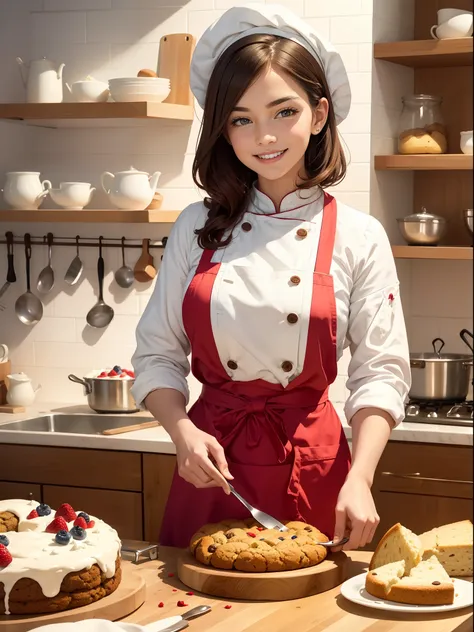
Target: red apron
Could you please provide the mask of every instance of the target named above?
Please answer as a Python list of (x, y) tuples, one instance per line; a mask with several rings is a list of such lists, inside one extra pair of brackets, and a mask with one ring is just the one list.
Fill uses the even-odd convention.
[[(233, 485), (251, 504), (281, 520), (301, 520), (317, 527), (331, 538), (334, 534), (335, 510), (338, 495), (350, 468), (350, 452), (340, 420), (328, 398), (328, 388), (337, 376), (336, 330), (337, 322), (333, 278), (329, 275), (335, 238), (337, 208), (335, 199), (325, 193), (321, 232), (313, 277), (313, 288), (306, 354), (302, 372), (285, 387), (259, 379), (246, 382), (232, 381), (222, 366), (213, 336), (210, 311), (212, 289), (220, 264), (211, 262), (214, 251), (205, 249), (183, 301), (183, 322), (192, 350), (192, 372), (203, 385), (202, 393), (189, 412), (189, 417), (198, 428), (216, 437), (224, 449), (230, 472), (234, 477)], [(221, 488), (198, 489), (181, 478), (176, 471), (170, 491), (160, 538), (162, 545), (183, 547), (188, 545), (190, 537), (204, 524), (230, 518), (249, 518), (248, 510), (233, 496), (225, 494)]]

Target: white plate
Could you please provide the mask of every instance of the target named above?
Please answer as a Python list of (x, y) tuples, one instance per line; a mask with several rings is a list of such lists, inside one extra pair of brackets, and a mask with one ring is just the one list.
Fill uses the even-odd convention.
[(346, 580), (341, 587), (341, 594), (350, 601), (371, 608), (395, 612), (410, 613), (430, 613), (450, 611), (472, 606), (473, 602), (473, 586), (471, 582), (465, 580), (454, 578), (455, 597), (454, 603), (449, 605), (433, 605), (429, 606), (425, 605), (414, 605), (402, 604), (377, 598), (371, 595), (365, 590), (366, 572)]

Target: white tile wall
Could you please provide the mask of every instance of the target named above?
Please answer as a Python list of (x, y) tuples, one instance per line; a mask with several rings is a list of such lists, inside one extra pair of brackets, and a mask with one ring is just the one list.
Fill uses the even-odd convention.
[[(228, 0), (23, 0), (0, 0), (0, 58), (8, 62), (0, 65), (0, 101), (20, 101), (25, 97), (15, 58), (18, 54), (26, 60), (43, 56), (65, 63), (64, 78), (69, 83), (89, 75), (102, 79), (134, 73), (141, 67), (157, 68), (158, 42), (165, 32), (191, 32), (197, 37), (233, 3)], [(372, 41), (411, 29), (409, 1), (351, 0), (285, 0), (284, 3), (337, 45), (345, 61), (353, 89), (353, 104), (349, 118), (339, 127), (350, 163), (347, 178), (335, 191), (342, 202), (389, 219), (394, 212), (406, 209), (410, 199), (410, 176), (378, 180), (370, 169), (374, 148), (391, 147), (400, 91), (411, 83), (410, 71), (372, 67)], [(0, 341), (10, 345), (15, 370), (24, 370), (42, 387), (39, 396), (42, 400), (83, 401), (82, 388), (66, 380), (69, 371), (81, 375), (95, 367), (116, 363), (128, 365), (134, 350), (134, 329), (153, 288), (153, 284), (137, 285), (127, 292), (115, 286), (113, 271), (120, 265), (119, 250), (106, 250), (105, 300), (113, 306), (116, 315), (108, 329), (96, 331), (86, 327), (85, 315), (96, 299), (96, 249), (83, 248), (81, 253), (85, 266), (84, 277), (75, 288), (66, 288), (62, 280), (75, 249), (56, 249), (53, 253), (57, 282), (53, 292), (47, 297), (43, 321), (31, 329), (21, 324), (13, 314), (13, 304), (25, 285), (23, 249), (14, 249), (18, 281), (4, 297), (5, 311), (0, 313)], [(54, 130), (0, 122), (0, 180), (8, 170), (37, 170), (56, 185), (63, 179), (86, 180), (98, 187), (101, 171), (114, 171), (130, 167), (162, 172), (159, 187), (164, 195), (163, 210), (177, 210), (202, 197), (191, 180), (191, 166), (199, 128), (200, 112), (197, 107), (194, 125), (164, 122), (146, 122), (119, 128), (90, 128)], [(467, 309), (467, 298), (462, 300), (463, 313), (439, 311), (434, 297), (427, 301), (410, 293), (430, 272), (429, 267), (417, 268), (411, 283), (408, 277), (413, 268), (402, 261), (401, 274), (407, 279), (402, 288), (407, 302), (415, 310), (410, 334), (417, 336), (420, 331), (428, 341), (428, 331), (442, 331), (447, 323), (459, 326)], [(168, 233), (169, 226), (62, 224), (55, 225), (10, 223), (2, 225), (2, 231), (10, 229), (20, 236), (27, 230), (38, 236), (50, 230), (57, 236), (122, 237), (159, 239)], [(340, 363), (340, 375), (330, 391), (335, 402), (346, 400), (345, 382), (349, 357), (347, 351)], [(34, 248), (32, 264), (33, 281), (46, 262), (46, 248)], [(5, 250), (0, 247), (0, 280), (5, 276)], [(191, 375), (190, 383), (193, 400), (200, 387)], [(127, 251), (127, 260), (132, 266), (140, 252)], [(104, 195), (97, 193), (96, 206), (108, 206)], [(428, 319), (431, 325), (423, 330), (421, 323)], [(160, 252), (155, 251), (155, 262), (159, 264)], [(450, 276), (439, 274), (443, 283)]]

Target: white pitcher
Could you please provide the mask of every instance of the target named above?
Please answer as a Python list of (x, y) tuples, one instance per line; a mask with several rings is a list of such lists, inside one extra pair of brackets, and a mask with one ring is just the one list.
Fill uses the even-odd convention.
[[(111, 202), (120, 209), (127, 210), (144, 210), (152, 201), (161, 172), (156, 172), (151, 176), (146, 172), (138, 171), (132, 167), (127, 171), (122, 171), (115, 174), (108, 172), (104, 172), (101, 177), (101, 182), (103, 190), (107, 193)], [(107, 187), (105, 181), (109, 177), (112, 181), (110, 187)]]
[(52, 186), (49, 180), (40, 181), (40, 172), (6, 172), (6, 180), (3, 191), (4, 199), (13, 209), (22, 210), (37, 210), (44, 198), (48, 193)]
[(58, 66), (56, 63), (43, 57), (42, 59), (31, 61), (29, 65), (24, 62), (19, 56), (16, 60), (20, 67), (20, 72), (23, 83), (26, 89), (26, 101), (30, 103), (58, 103), (63, 101), (63, 90), (62, 75), (65, 64), (63, 63)]
[(24, 373), (20, 372), (15, 374), (7, 375), (9, 383), (6, 399), (7, 399), (7, 403), (13, 406), (28, 406), (33, 404), (37, 391), (42, 387), (39, 384), (36, 389), (33, 388), (31, 379)]

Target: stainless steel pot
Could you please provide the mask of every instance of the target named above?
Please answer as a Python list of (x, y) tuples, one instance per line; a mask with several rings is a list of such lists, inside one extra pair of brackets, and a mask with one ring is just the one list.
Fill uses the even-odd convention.
[[(472, 356), (465, 354), (441, 353), (444, 343), (443, 339), (437, 338), (432, 341), (434, 353), (410, 353), (410, 362), (412, 381), (409, 398), (415, 401), (438, 401), (461, 402), (465, 400), (469, 391)], [(441, 343), (438, 349), (436, 343)]]
[(397, 219), (399, 229), (403, 237), (409, 245), (433, 246), (438, 244), (446, 231), (446, 220), (442, 217), (429, 213), (423, 206), (421, 212), (406, 216), (406, 217)]
[(123, 379), (85, 378), (81, 379), (73, 374), (69, 374), (67, 379), (84, 386), (84, 390), (87, 397), (90, 408), (100, 413), (112, 413), (116, 412), (125, 413), (133, 413), (139, 410), (131, 393), (131, 389), (134, 383), (134, 379)]

